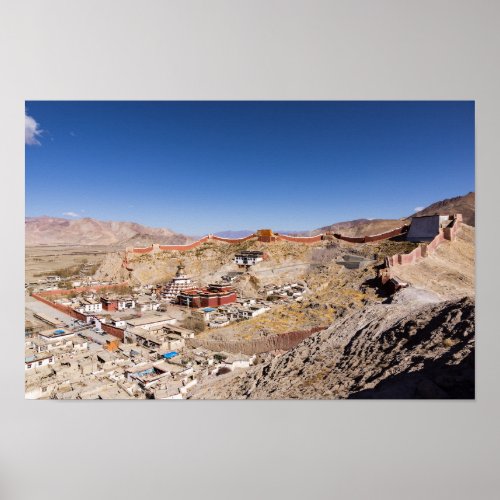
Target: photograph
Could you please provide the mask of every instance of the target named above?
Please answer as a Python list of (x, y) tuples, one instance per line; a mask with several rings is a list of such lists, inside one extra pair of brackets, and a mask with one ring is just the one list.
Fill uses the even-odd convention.
[(233, 400), (475, 399), (475, 102), (471, 100), (388, 101), (308, 100), (161, 100), (80, 100), (25, 100), (25, 399), (47, 400)]

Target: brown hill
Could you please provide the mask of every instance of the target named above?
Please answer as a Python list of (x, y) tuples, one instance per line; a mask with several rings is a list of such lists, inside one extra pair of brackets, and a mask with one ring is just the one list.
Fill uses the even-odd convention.
[(315, 230), (310, 233), (300, 233), (306, 235), (313, 234), (319, 234), (327, 231), (336, 232), (353, 237), (377, 234), (394, 229), (408, 222), (411, 217), (415, 216), (439, 214), (444, 215), (459, 213), (463, 215), (464, 222), (471, 226), (475, 226), (475, 193), (471, 192), (465, 195), (439, 201), (408, 217), (404, 217), (400, 219), (359, 219), (335, 223)]
[(154, 242), (166, 244), (175, 243), (186, 243), (191, 239), (166, 228), (154, 228), (131, 222), (101, 221), (92, 218), (70, 219), (43, 216), (39, 217), (29, 217), (25, 219), (25, 246), (54, 245), (147, 245)]
[(436, 214), (443, 215), (456, 213), (460, 213), (463, 215), (463, 219), (465, 223), (471, 226), (475, 226), (475, 192), (469, 192), (468, 194), (447, 199), (434, 203), (411, 216), (432, 215)]
[(329, 231), (336, 233), (340, 233), (344, 235), (353, 237), (383, 233), (401, 226), (406, 223), (406, 219), (356, 219), (356, 220), (341, 222), (337, 223), (317, 229), (311, 234), (317, 234)]

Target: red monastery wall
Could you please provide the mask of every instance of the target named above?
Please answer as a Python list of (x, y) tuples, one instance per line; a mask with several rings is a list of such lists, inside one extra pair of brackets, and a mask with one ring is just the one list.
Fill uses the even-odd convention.
[(101, 327), (103, 331), (109, 334), (118, 338), (122, 341), (123, 341), (124, 337), (124, 330), (113, 326), (102, 323), (101, 322)]
[(49, 300), (45, 298), (39, 294), (32, 294), (32, 297), (52, 307), (57, 310), (66, 314), (74, 318), (81, 320), (85, 320), (86, 316), (81, 313), (61, 304), (58, 304)]
[(149, 253), (153, 251), (153, 246), (149, 247), (139, 248), (133, 248), (132, 251), (133, 253), (142, 254)]
[[(87, 316), (66, 306), (51, 301), (45, 298), (39, 294), (32, 294), (32, 297), (50, 306), (55, 309), (68, 315), (74, 318), (79, 320), (86, 321)], [(101, 322), (101, 327), (103, 331), (118, 338), (122, 341), (124, 338), (124, 330), (102, 323)]]

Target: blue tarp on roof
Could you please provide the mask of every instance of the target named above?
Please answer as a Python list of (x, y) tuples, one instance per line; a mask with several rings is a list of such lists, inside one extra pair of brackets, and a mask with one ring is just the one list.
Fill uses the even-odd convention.
[(205, 312), (212, 312), (216, 310), (215, 308), (207, 307), (202, 310)]
[(171, 351), (164, 354), (163, 353), (163, 358), (168, 359), (170, 359), (178, 355), (178, 352), (174, 351)]

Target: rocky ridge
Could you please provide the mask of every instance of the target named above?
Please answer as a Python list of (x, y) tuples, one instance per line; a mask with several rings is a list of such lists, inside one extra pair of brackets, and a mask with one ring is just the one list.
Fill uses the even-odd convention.
[(391, 303), (373, 304), (335, 323), (329, 328), (306, 339), (293, 349), (278, 357), (271, 357), (242, 375), (235, 373), (195, 393), (194, 398), (213, 399), (333, 399), (356, 398), (474, 398), (474, 361), (475, 309), (473, 300), (469, 297), (443, 302), (431, 294), (425, 293), (419, 297), (404, 291)]

